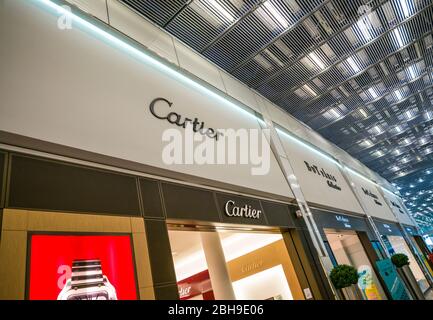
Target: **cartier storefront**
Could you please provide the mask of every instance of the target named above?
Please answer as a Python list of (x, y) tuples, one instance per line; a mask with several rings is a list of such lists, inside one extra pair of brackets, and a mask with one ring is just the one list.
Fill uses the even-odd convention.
[(318, 271), (314, 270), (313, 253), (308, 251), (308, 239), (302, 227), (295, 219), (295, 207), (288, 204), (228, 193), (188, 187), (176, 184), (163, 183), (161, 188), (164, 200), (170, 247), (170, 256), (172, 260), (179, 298), (183, 300), (211, 300), (215, 299), (244, 300), (271, 300), (316, 299), (323, 294), (317, 282)]
[[(8, 177), (4, 207), (2, 214), (0, 257), (0, 279), (3, 285), (0, 291), (0, 297), (12, 299), (249, 299), (329, 299), (329, 289), (323, 282), (323, 274), (320, 268), (303, 220), (296, 218), (296, 205), (276, 200), (249, 196), (219, 189), (203, 188), (156, 177), (146, 177), (10, 151), (0, 151), (1, 166), (7, 170), (1, 174)], [(91, 271), (82, 281), (77, 275)], [(94, 287), (75, 290), (94, 282)]]

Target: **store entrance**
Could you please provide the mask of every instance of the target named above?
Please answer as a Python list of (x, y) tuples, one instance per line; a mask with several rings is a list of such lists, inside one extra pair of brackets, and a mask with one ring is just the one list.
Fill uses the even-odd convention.
[(409, 266), (419, 286), (423, 292), (429, 289), (429, 285), (427, 280), (405, 240), (402, 236), (390, 235), (382, 235), (382, 238), (385, 244), (390, 255), (398, 253), (402, 253), (408, 256), (409, 260)]
[(332, 256), (335, 264), (344, 264), (352, 266), (358, 270), (359, 277), (358, 286), (365, 300), (382, 300), (387, 299), (384, 291), (373, 268), (371, 263), (356, 232), (352, 231), (337, 231), (329, 229), (325, 229), (325, 234), (328, 241)]
[(211, 300), (225, 298), (241, 300), (282, 300), (303, 299), (302, 291), (281, 233), (249, 230), (223, 229), (200, 231), (193, 231), (189, 229), (169, 226), (169, 235), (179, 292), (180, 300)]

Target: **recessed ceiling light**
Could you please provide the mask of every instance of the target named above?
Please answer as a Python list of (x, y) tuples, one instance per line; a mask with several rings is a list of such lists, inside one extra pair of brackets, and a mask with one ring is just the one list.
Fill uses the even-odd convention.
[(287, 28), (288, 27), (288, 23), (286, 20), (273, 4), (271, 1), (272, 0), (269, 0), (264, 3), (265, 8), (269, 11), (269, 12), (278, 22), (283, 28)]
[(402, 99), (402, 95), (399, 89), (398, 89), (394, 91), (394, 93), (399, 101), (400, 100)]
[(319, 68), (323, 70), (324, 68), (325, 70), (325, 66), (324, 64), (319, 57), (318, 57), (316, 53), (312, 52), (309, 55), (309, 56)]
[(411, 79), (415, 79), (416, 78), (415, 67), (414, 65), (410, 65), (412, 66), (408, 67), (409, 74)]
[(233, 22), (235, 19), (224, 7), (215, 0), (207, 0), (209, 3), (211, 5), (226, 19), (230, 22)]
[(374, 99), (378, 97), (378, 96), (374, 88), (372, 87), (368, 89), (368, 91), (370, 94)]
[(351, 67), (355, 73), (357, 73), (361, 70), (360, 69), (352, 57), (350, 57), (346, 60)]
[(397, 29), (395, 29), (394, 32), (393, 32), (398, 43), (399, 47), (403, 47), (404, 45), (403, 41), (401, 37), (400, 31)]
[(365, 119), (366, 117), (367, 119), (368, 115), (367, 112), (362, 108), (360, 108), (359, 111)]
[(306, 84), (303, 87), (306, 92), (312, 96), (317, 96), (317, 94), (313, 89), (312, 91), (311, 87)]
[(400, 2), (404, 15), (406, 18), (410, 16), (409, 3), (407, 3), (411, 0), (400, 0)]

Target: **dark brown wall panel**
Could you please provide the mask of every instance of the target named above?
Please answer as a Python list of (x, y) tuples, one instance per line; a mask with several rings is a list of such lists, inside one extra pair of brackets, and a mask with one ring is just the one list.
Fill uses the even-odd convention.
[(140, 216), (140, 214), (136, 181), (135, 177), (77, 166), (18, 155), (12, 155), (11, 167), (8, 206), (20, 208), (87, 212), (103, 213)]
[(292, 227), (296, 227), (293, 219), (294, 213), (290, 209), (291, 209), (287, 204), (283, 204), (264, 201), (261, 201), (268, 223), (271, 226)]
[(140, 178), (139, 180), (142, 199), (143, 205), (144, 217), (164, 218), (163, 207), (161, 200), (158, 181), (145, 179)]
[(203, 221), (211, 221), (218, 222), (220, 219), (213, 194), (211, 191), (210, 191), (166, 183), (162, 183), (162, 188), (166, 210), (167, 218), (180, 219), (187, 219)]
[(165, 220), (145, 220), (145, 227), (148, 246), (149, 256), (154, 286), (166, 285), (176, 283), (176, 278), (172, 256), (167, 227)]

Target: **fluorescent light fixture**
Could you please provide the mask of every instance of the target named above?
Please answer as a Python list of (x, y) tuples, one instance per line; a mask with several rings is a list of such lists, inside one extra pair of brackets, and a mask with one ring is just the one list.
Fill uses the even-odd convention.
[(400, 0), (400, 4), (402, 8), (405, 18), (409, 17), (410, 15), (409, 3), (408, 2), (412, 0)]
[(284, 63), (276, 56), (270, 51), (271, 50), (266, 49), (263, 51), (277, 64), (281, 67), (285, 66), (284, 65)]
[(367, 112), (362, 108), (360, 108), (359, 111), (364, 118), (367, 118), (368, 116)]
[(374, 99), (378, 97), (378, 96), (375, 89), (372, 87), (368, 89), (368, 91), (370, 94)]
[(329, 111), (332, 116), (337, 119), (341, 117), (341, 115), (335, 108), (331, 108)]
[(433, 112), (431, 111), (426, 111), (424, 114), (424, 118), (428, 121), (433, 119)]
[(394, 32), (394, 34), (397, 40), (399, 47), (403, 47), (404, 45), (403, 41), (401, 37), (400, 31), (397, 29), (395, 29)]
[(51, 9), (53, 14), (57, 16), (62, 16), (69, 17), (74, 22), (101, 38), (101, 39), (110, 43), (116, 47), (126, 52), (141, 61), (177, 80), (219, 101), (228, 106), (232, 107), (257, 120), (261, 120), (253, 112), (248, 110), (240, 105), (230, 101), (219, 93), (195, 81), (172, 67), (167, 65), (141, 50), (138, 49), (119, 38), (86, 20), (78, 16), (61, 6), (56, 4), (50, 0), (37, 0), (36, 2), (40, 3)]
[(396, 132), (397, 133), (401, 133), (402, 131), (401, 127), (402, 126), (398, 125), (394, 128)]
[(371, 140), (366, 139), (364, 140), (359, 144), (362, 146), (366, 147), (370, 147), (374, 144), (371, 142)]
[(215, 0), (207, 0), (208, 3), (212, 6), (223, 16), (230, 22), (233, 22), (235, 19), (232, 14), (231, 14), (221, 5)]
[(409, 110), (405, 111), (405, 116), (407, 120), (410, 120), (414, 118), (415, 116), (415, 112), (412, 112), (412, 110)]
[(373, 153), (375, 154), (372, 154), (376, 157), (382, 157), (384, 154), (384, 152), (380, 150), (377, 151)]
[(398, 89), (394, 91), (395, 96), (396, 94), (397, 100), (402, 100), (402, 95), (400, 91), (400, 89)]
[(357, 73), (361, 70), (360, 69), (352, 57), (348, 57), (350, 58), (346, 58), (348, 59), (346, 60), (351, 67), (355, 73)]
[(409, 74), (411, 79), (415, 79), (416, 78), (415, 67), (414, 65), (411, 65), (408, 69)]
[(400, 168), (398, 166), (394, 165), (395, 166), (390, 167), (390, 170), (396, 172), (394, 171), (398, 171)]
[(309, 55), (309, 56), (319, 68), (323, 70), (324, 68), (325, 70), (325, 66), (324, 64), (319, 57), (318, 57), (316, 53), (312, 52)]
[(426, 144), (427, 143), (427, 139), (424, 137), (423, 137), (419, 140), (419, 144), (422, 145)]
[(287, 28), (288, 27), (288, 23), (285, 19), (273, 4), (271, 1), (272, 0), (269, 0), (265, 2), (264, 5), (269, 12), (278, 22), (283, 28)]
[(357, 23), (358, 29), (360, 30), (363, 37), (365, 41), (369, 41), (372, 38), (370, 33), (369, 30), (368, 31), (370, 25), (368, 17), (362, 17)]
[(317, 96), (317, 93), (312, 89), (311, 88), (311, 87), (306, 84), (303, 87), (306, 92), (310, 95), (313, 96)]
[(383, 129), (378, 125), (374, 127), (373, 126), (373, 130), (377, 133), (375, 134), (381, 134), (383, 131)]

